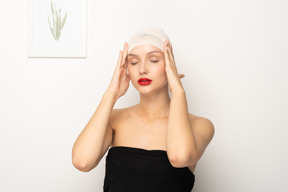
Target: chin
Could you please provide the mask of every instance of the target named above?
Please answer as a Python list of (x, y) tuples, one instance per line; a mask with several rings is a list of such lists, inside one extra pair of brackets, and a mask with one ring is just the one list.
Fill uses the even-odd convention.
[[(148, 95), (153, 94), (158, 92), (162, 92), (160, 91), (166, 87), (167, 86), (161, 87), (156, 87), (158, 88), (154, 87), (150, 87), (146, 86), (148, 87), (141, 87), (143, 86), (139, 87), (136, 88), (139, 93), (144, 95)], [(168, 90), (168, 87), (167, 88)]]
[(134, 86), (137, 91), (141, 94), (147, 95), (145, 94), (150, 94), (150, 93), (155, 91), (155, 88), (146, 86), (136, 85), (138, 86)]

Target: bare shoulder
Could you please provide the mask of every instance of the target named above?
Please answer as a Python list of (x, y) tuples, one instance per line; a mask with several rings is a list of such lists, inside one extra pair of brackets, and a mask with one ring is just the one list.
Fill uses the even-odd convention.
[(189, 113), (189, 116), (191, 124), (193, 130), (196, 134), (204, 139), (209, 143), (212, 139), (214, 135), (215, 131), (215, 129), (214, 125), (211, 120), (210, 120), (207, 118), (194, 115)]
[(127, 107), (129, 108), (113, 108), (113, 109), (110, 116), (109, 122), (109, 126), (114, 130), (121, 121), (125, 121), (126, 120), (130, 117), (130, 113), (131, 107)]

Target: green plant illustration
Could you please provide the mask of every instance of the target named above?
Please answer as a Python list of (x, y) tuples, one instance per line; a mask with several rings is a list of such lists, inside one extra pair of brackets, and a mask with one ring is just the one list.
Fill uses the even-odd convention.
[(51, 33), (52, 33), (54, 40), (58, 41), (60, 37), (61, 32), (65, 24), (67, 17), (67, 12), (65, 15), (63, 19), (62, 20), (61, 11), (61, 6), (58, 11), (55, 2), (54, 3), (54, 7), (52, 1), (51, 2), (51, 7), (52, 17), (53, 25), (51, 25), (50, 19), (48, 13), (47, 16), (49, 25)]

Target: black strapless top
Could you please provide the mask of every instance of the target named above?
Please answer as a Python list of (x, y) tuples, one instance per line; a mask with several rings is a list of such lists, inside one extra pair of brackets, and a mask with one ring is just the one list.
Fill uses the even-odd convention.
[(104, 192), (191, 192), (195, 181), (195, 176), (188, 167), (178, 168), (173, 167), (170, 163), (167, 155), (167, 151), (161, 150), (149, 150), (138, 148), (123, 146), (114, 146), (109, 149), (106, 158), (105, 173), (104, 184), (103, 188)]

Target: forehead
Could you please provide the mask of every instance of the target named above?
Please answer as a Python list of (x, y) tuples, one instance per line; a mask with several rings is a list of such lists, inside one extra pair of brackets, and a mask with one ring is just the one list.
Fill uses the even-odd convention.
[[(147, 52), (147, 53), (143, 55), (148, 55), (146, 56), (153, 54), (163, 55), (162, 54), (162, 52), (160, 51), (149, 51), (151, 52)], [(129, 52), (128, 57), (138, 57), (141, 55), (130, 53)]]
[(155, 55), (153, 54), (159, 55), (163, 55), (163, 51), (157, 47), (156, 47), (152, 45), (143, 45), (135, 47), (129, 52), (128, 57), (138, 57), (142, 55), (144, 56), (148, 56), (152, 54)]

